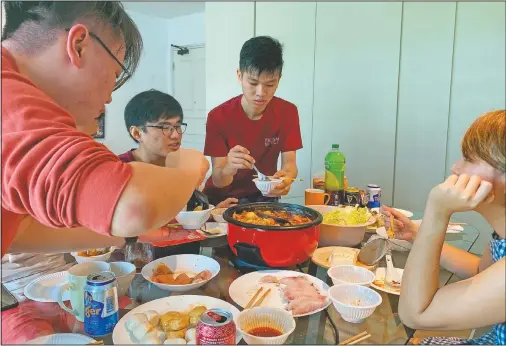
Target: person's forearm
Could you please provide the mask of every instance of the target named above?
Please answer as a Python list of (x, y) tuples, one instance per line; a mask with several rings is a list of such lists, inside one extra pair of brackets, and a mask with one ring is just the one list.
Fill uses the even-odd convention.
[(178, 169), (166, 168), (148, 164), (133, 162), (132, 167), (132, 175), (119, 199), (113, 216), (111, 228), (111, 235), (119, 237), (128, 237), (137, 236), (151, 230), (156, 229), (166, 224), (180, 212), (191, 196), (197, 185), (200, 175), (200, 169), (183, 164), (187, 169)]
[(15, 238), (8, 251), (10, 253), (64, 253), (85, 250), (95, 248), (102, 248), (111, 246), (122, 247), (126, 241), (123, 238), (111, 237), (99, 234), (83, 227), (68, 229), (56, 229), (41, 224), (31, 216), (27, 216), (22, 221), (19, 227)]
[(298, 169), (296, 163), (286, 163), (282, 165), (281, 169), (284, 173), (285, 172), (287, 177), (296, 178), (298, 175)]
[(234, 172), (228, 171), (224, 168), (214, 168), (212, 174), (212, 180), (214, 185), (218, 188), (222, 188), (230, 185), (233, 181), (234, 175), (236, 174), (232, 173)]
[(425, 310), (429, 305), (437, 290), (439, 285), (439, 263), (445, 237), (445, 231), (449, 221), (450, 215), (443, 214), (433, 209), (428, 205), (421, 225), (415, 241), (412, 248), (405, 267), (403, 276), (402, 289), (406, 294), (401, 294), (399, 304), (399, 312), (401, 319), (405, 323), (409, 325), (414, 325), (416, 320)]
[(480, 262), (481, 258), (468, 252), (450, 245), (444, 243), (441, 254), (440, 266), (453, 273), (461, 279), (466, 279), (475, 275), (479, 272)]

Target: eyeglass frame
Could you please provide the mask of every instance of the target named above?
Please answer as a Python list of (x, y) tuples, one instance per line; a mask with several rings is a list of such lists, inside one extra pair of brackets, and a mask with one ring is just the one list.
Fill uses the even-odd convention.
[[(148, 128), (146, 127), (152, 128), (156, 128), (161, 129), (164, 136), (169, 137), (173, 135), (174, 131), (175, 131), (180, 135), (181, 135), (186, 131), (187, 127), (187, 123), (182, 123), (179, 125), (166, 124), (164, 125), (144, 125), (140, 127), (144, 128)], [(168, 130), (170, 129), (168, 136), (165, 131)], [(177, 128), (181, 129), (181, 132), (178, 131)], [(184, 125), (184, 130), (183, 128)]]
[[(132, 76), (131, 75), (126, 68), (117, 58), (111, 51), (107, 46), (97, 35), (90, 31), (88, 31), (89, 35), (97, 41), (107, 52), (119, 65), (122, 69), (123, 73), (128, 77), (124, 78), (119, 84), (115, 85), (114, 89), (112, 90), (114, 91), (120, 88), (126, 81), (128, 79)], [(65, 31), (68, 32), (70, 31), (70, 28), (66, 28)]]

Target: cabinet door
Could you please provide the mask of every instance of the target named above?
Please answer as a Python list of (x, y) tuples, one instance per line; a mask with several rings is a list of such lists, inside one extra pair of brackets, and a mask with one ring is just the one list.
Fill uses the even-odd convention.
[(333, 143), (339, 144), (347, 159), (347, 175), (350, 186), (364, 187), (369, 183), (379, 184), (382, 189), (382, 200), (389, 205), (392, 201), (397, 100), (401, 27), (402, 3), (332, 3), (319, 2), (317, 6), (316, 29), (315, 74), (313, 120), (312, 168), (314, 173), (324, 169), (324, 158)]
[(311, 185), (311, 157), (312, 133), (311, 129), (312, 121), (314, 62), (315, 23), (316, 3), (304, 2), (299, 3), (267, 2), (256, 2), (256, 31), (255, 36), (267, 35), (277, 39), (283, 44), (284, 50), (283, 54), (284, 62), (283, 72), (279, 87), (276, 93), (277, 96), (295, 104), (298, 108), (303, 145), (303, 149), (297, 151), (297, 159), (299, 175), (305, 182), (295, 182), (289, 194), (283, 199), (289, 202), (302, 202), (305, 188)]
[(445, 171), (446, 148), (452, 67), (453, 45), (456, 3), (446, 2), (405, 2), (403, 9), (400, 73), (399, 87), (397, 137), (395, 171), (394, 205), (406, 209), (423, 211), (428, 194), (432, 187), (444, 181)]

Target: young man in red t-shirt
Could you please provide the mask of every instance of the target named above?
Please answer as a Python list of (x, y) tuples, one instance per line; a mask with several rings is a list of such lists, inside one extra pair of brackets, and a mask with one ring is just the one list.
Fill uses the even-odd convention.
[[(204, 154), (212, 157), (212, 178), (207, 181), (204, 191), (209, 197), (211, 202), (230, 197), (237, 197), (240, 203), (263, 201), (276, 201), (289, 192), (292, 180), (286, 179), (275, 188), (268, 197), (264, 197), (256, 187), (253, 181), (253, 163), (261, 173), (271, 176), (295, 178), (298, 173), (296, 161), (296, 151), (302, 148), (302, 142), (297, 108), (294, 104), (274, 96), (282, 74), (283, 61), (282, 54), (282, 45), (272, 37), (260, 36), (246, 41), (241, 49), (239, 65), (237, 72), (238, 79), (242, 87), (243, 94), (233, 98), (213, 109), (208, 115)], [(281, 153), (281, 169), (277, 170), (277, 162)]]

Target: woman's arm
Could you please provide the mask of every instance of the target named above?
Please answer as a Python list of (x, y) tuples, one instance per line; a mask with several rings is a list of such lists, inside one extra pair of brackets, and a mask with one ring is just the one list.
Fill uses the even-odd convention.
[(470, 177), (466, 175), (449, 177), (444, 183), (434, 188), (430, 193), (424, 217), (404, 270), (402, 290), (399, 305), (399, 313), (402, 321), (410, 327), (424, 329), (464, 329), (481, 327), (497, 323), (504, 322), (506, 314), (504, 308), (506, 301), (504, 293), (506, 286), (504, 280), (505, 261), (503, 260), (490, 266), (487, 270), (469, 279), (452, 284), (438, 290), (439, 266), (447, 225), (451, 216), (454, 212), (471, 210), (481, 203), (485, 202), (492, 188), (490, 183), (483, 181), (477, 176)]

